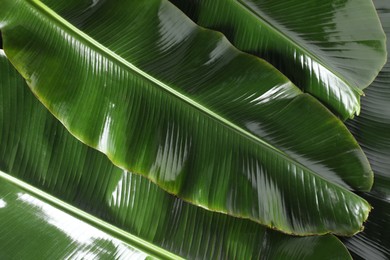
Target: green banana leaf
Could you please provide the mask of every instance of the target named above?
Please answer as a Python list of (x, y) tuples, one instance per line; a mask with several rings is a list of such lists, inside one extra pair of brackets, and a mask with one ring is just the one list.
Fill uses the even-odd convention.
[(167, 191), (185, 200), (209, 209), (252, 220), (285, 233), (301, 235), (332, 233), (350, 236), (361, 230), (371, 208), (367, 202), (348, 190), (352, 189), (366, 191), (371, 188), (373, 175), (367, 159), (348, 129), (328, 110), (309, 95), (303, 93), (274, 68), (264, 61), (235, 50), (221, 34), (198, 27), (168, 1), (156, 0), (147, 3), (136, 1), (121, 2), (105, 1), (86, 6), (91, 1), (44, 1), (47, 5), (37, 0), (1, 0), (0, 23), (5, 51), (11, 61), (27, 81), (34, 93), (67, 128), (74, 135), (85, 143), (105, 153), (119, 167), (144, 175)]
[(170, 0), (201, 26), (215, 29), (224, 33), (235, 46), (243, 51), (257, 55), (268, 61), (281, 71), (291, 80), (300, 87), (320, 100), (344, 119), (351, 117), (360, 112), (360, 96), (362, 92), (374, 79), (385, 62), (386, 55), (385, 36), (371, 0), (218, 0)]
[[(4, 180), (0, 180), (0, 187), (11, 185), (5, 182), (10, 180), (19, 185), (28, 193), (38, 194), (45, 203), (57, 202), (53, 205), (65, 211), (70, 206), (63, 206), (64, 201), (77, 209), (69, 213), (84, 211), (103, 220), (119, 229), (163, 248), (181, 256), (192, 259), (351, 259), (349, 253), (340, 241), (333, 235), (306, 237), (293, 237), (266, 228), (251, 221), (232, 217), (224, 214), (214, 213), (187, 203), (165, 192), (147, 179), (115, 167), (106, 156), (76, 140), (44, 107), (33, 95), (22, 78), (9, 63), (0, 51), (0, 169), (8, 174), (1, 174)], [(12, 203), (7, 194), (7, 210), (16, 213), (24, 225), (30, 225), (32, 229), (28, 229), (15, 223), (12, 218), (2, 214), (0, 208), (0, 227), (5, 226), (0, 233), (0, 242), (6, 240), (10, 250), (17, 247), (19, 251), (28, 253), (32, 246), (41, 250), (44, 245), (29, 244), (25, 247), (20, 248), (20, 242), (35, 236), (38, 228), (41, 236), (51, 233), (53, 227), (49, 223), (45, 224), (40, 213), (35, 218), (42, 223), (36, 226), (33, 218), (29, 223), (22, 216), (36, 215), (36, 213), (22, 212), (29, 209), (17, 207), (18, 201)], [(3, 251), (4, 244), (0, 243), (0, 253), (7, 259), (17, 252)], [(5, 200), (3, 195), (8, 193), (6, 189), (0, 188), (0, 201)], [(92, 240), (97, 243), (103, 250), (105, 244)], [(52, 232), (51, 237), (61, 236), (56, 232)], [(113, 230), (100, 225), (101, 229), (108, 231)], [(58, 244), (58, 250), (62, 249), (62, 244)], [(2, 221), (7, 218), (7, 225)], [(86, 214), (75, 214), (80, 217)], [(48, 199), (55, 195), (56, 199)], [(90, 248), (96, 248), (94, 243)]]
[[(367, 222), (363, 232), (351, 238), (345, 239), (345, 243), (353, 254), (355, 259), (390, 259), (390, 163), (390, 62), (388, 61), (376, 80), (373, 82), (372, 87), (367, 89), (367, 95), (362, 101), (362, 112), (360, 117), (348, 122), (349, 127), (363, 148), (369, 159), (375, 173), (375, 180), (373, 190), (369, 193), (362, 194), (373, 206), (373, 210)], [(375, 0), (374, 2), (386, 33), (390, 38), (390, 2), (386, 0)], [(390, 51), (390, 42), (387, 47)]]
[[(98, 229), (92, 225), (75, 217), (68, 213), (53, 206), (58, 204), (90, 221), (95, 221), (108, 227), (109, 225), (54, 198), (38, 190), (37, 196), (34, 192), (35, 188), (31, 186), (0, 172), (0, 226), (1, 230), (0, 237), (0, 259), (7, 259), (155, 259), (145, 251), (157, 252), (156, 257), (174, 258), (174, 255), (156, 247), (138, 239), (135, 243), (141, 245), (140, 250)], [(41, 195), (45, 199), (40, 199)]]

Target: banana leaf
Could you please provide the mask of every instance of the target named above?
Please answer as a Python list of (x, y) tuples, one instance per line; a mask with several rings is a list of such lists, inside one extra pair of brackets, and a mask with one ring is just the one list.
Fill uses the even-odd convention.
[(351, 118), (360, 111), (360, 97), (363, 91), (374, 79), (385, 62), (386, 54), (385, 36), (371, 0), (366, 0), (208, 0), (170, 0), (200, 25), (223, 32), (236, 47), (246, 52), (254, 54), (268, 61), (281, 71), (291, 80), (305, 91), (313, 95), (335, 112), (343, 119)]
[(354, 138), (341, 121), (311, 96), (302, 92), (267, 62), (236, 50), (221, 34), (198, 27), (168, 1), (103, 1), (92, 4), (88, 1), (49, 1), (27, 0), (1, 0), (0, 22), (5, 52), (38, 98), (76, 137), (88, 145), (105, 153), (119, 167), (145, 176), (167, 191), (189, 202), (211, 210), (249, 219), (289, 234), (303, 235), (331, 233), (350, 236), (361, 230), (370, 210), (369, 203), (348, 190), (368, 191), (371, 187), (374, 176), (367, 159)]
[[(375, 183), (372, 192), (362, 194), (373, 206), (373, 210), (366, 224), (364, 231), (353, 237), (344, 240), (349, 249), (353, 253), (354, 259), (390, 259), (390, 163), (390, 62), (387, 63), (377, 78), (373, 83), (371, 87), (367, 89), (367, 95), (362, 101), (362, 111), (361, 116), (353, 120), (347, 122), (349, 127), (363, 148), (369, 159), (375, 173)], [(375, 0), (374, 2), (386, 33), (389, 38), (390, 35), (390, 2), (386, 0)], [(390, 51), (390, 44), (388, 41), (387, 47)]]
[[(86, 219), (102, 224), (108, 229), (108, 225), (85, 213), (66, 204), (39, 190), (34, 194), (35, 188), (31, 186), (0, 172), (0, 226), (1, 230), (0, 239), (0, 259), (7, 259), (158, 259), (144, 252), (150, 252), (160, 258), (179, 258), (172, 254), (138, 239), (134, 242), (130, 240), (130, 244), (142, 245), (138, 248), (130, 245), (100, 230), (87, 222), (79, 219)], [(53, 204), (66, 208), (80, 218), (74, 216), (53, 206)]]
[[(39, 259), (47, 259), (44, 248), (49, 248), (52, 244), (36, 245), (44, 239), (62, 239), (62, 232), (74, 232), (62, 226), (69, 222), (62, 223), (59, 232), (57, 223), (53, 228), (52, 218), (43, 212), (46, 208), (54, 206), (56, 215), (64, 215), (64, 209), (75, 219), (90, 214), (106, 222), (91, 221), (92, 217), (87, 218), (90, 225), (100, 224), (94, 229), (101, 229), (112, 235), (123, 233), (145, 240), (183, 257), (193, 259), (351, 259), (349, 253), (340, 241), (332, 235), (305, 237), (293, 237), (266, 228), (251, 221), (209, 211), (195, 206), (167, 193), (145, 178), (115, 167), (106, 156), (80, 142), (71, 135), (59, 121), (55, 119), (33, 95), (21, 76), (12, 67), (2, 52), (0, 53), (0, 169), (8, 174), (1, 174), (0, 187), (0, 201), (8, 203), (6, 209), (16, 216), (16, 219), (3, 214), (0, 208), (0, 257), (8, 259), (16, 254), (42, 254)], [(77, 243), (71, 235), (63, 240), (72, 243), (68, 251), (90, 248), (96, 252), (107, 248), (107, 252), (114, 252), (120, 247), (113, 247), (114, 242), (93, 239), (89, 244)], [(37, 193), (40, 199), (28, 199), (36, 202), (25, 209), (25, 201), (15, 201), (15, 196), (30, 197)], [(158, 255), (157, 251), (156, 257), (175, 258), (166, 253)], [(64, 246), (59, 241), (56, 250), (61, 253)], [(152, 246), (139, 246), (147, 254)], [(23, 192), (11, 186), (13, 182), (23, 188)], [(20, 247), (21, 241), (26, 241), (26, 246)], [(126, 242), (126, 237), (118, 237)], [(35, 241), (36, 236), (43, 239)], [(121, 231), (112, 233), (116, 228)], [(67, 210), (70, 206), (76, 209)], [(120, 259), (121, 255), (112, 258)], [(112, 224), (115, 228), (108, 228)]]

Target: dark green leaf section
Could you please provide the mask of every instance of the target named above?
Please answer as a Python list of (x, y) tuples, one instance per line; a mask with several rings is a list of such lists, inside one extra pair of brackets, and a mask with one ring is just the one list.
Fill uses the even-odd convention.
[(90, 225), (56, 208), (3, 178), (6, 174), (0, 173), (0, 259), (7, 259), (110, 259), (154, 259), (146, 253), (134, 248)]
[[(348, 126), (363, 149), (368, 158), (375, 173), (375, 179), (374, 190), (379, 193), (383, 197), (390, 197), (390, 108), (390, 64), (388, 61), (380, 73), (377, 78), (366, 92), (366, 96), (362, 101), (362, 111), (360, 116), (352, 121), (348, 121)], [(377, 7), (384, 29), (388, 37), (390, 37), (390, 1), (373, 1)], [(388, 49), (390, 49), (390, 44), (388, 41)]]
[[(360, 117), (348, 122), (349, 127), (363, 148), (369, 159), (375, 173), (374, 189), (370, 192), (362, 195), (365, 198), (373, 205), (373, 210), (367, 222), (363, 232), (351, 238), (345, 239), (345, 243), (353, 254), (355, 259), (364, 259), (383, 260), (390, 259), (390, 237), (389, 235), (390, 227), (390, 124), (390, 62), (387, 63), (377, 78), (367, 90), (367, 95), (362, 101), (362, 112)], [(389, 38), (390, 35), (390, 2), (386, 0), (375, 0), (374, 2), (386, 33)], [(388, 50), (390, 50), (390, 44), (388, 41)]]
[(373, 193), (367, 193), (361, 195), (370, 202), (373, 207), (373, 209), (367, 222), (366, 222), (364, 231), (350, 238), (343, 238), (344, 243), (350, 251), (354, 259), (386, 260), (390, 259), (390, 238), (389, 234), (390, 226), (390, 201), (389, 197), (385, 198), (379, 196)]
[(359, 114), (360, 108), (359, 100), (363, 89), (371, 83), (385, 62), (385, 37), (371, 0), (330, 0), (324, 1), (310, 0), (187, 0), (171, 0), (200, 25), (223, 32), (234, 45), (244, 51), (260, 56), (268, 61), (281, 71), (297, 85), (320, 100), (344, 119), (352, 117), (355, 113)]
[[(369, 190), (372, 184), (372, 172), (366, 158), (356, 141), (343, 124), (311, 96), (304, 94), (268, 63), (234, 49), (222, 35), (196, 26), (169, 2), (156, 0), (147, 3), (136, 1), (121, 2), (103, 1), (86, 8), (81, 1), (65, 3), (47, 1), (58, 14), (37, 0), (3, 0), (6, 8), (0, 11), (0, 21), (5, 50), (11, 61), (25, 78), (33, 91), (50, 110), (75, 136), (87, 144), (105, 153), (118, 166), (144, 175), (167, 191), (193, 203), (212, 210), (250, 219), (284, 232), (301, 235), (333, 232), (342, 235), (350, 235), (359, 231), (371, 208), (367, 203), (347, 189)], [(59, 14), (73, 22), (74, 26), (62, 18)]]
[(187, 203), (165, 192), (143, 177), (116, 168), (103, 154), (84, 145), (69, 134), (66, 130), (35, 98), (16, 71), (11, 67), (3, 54), (0, 58), (0, 130), (0, 169), (7, 172), (13, 176), (57, 197), (114, 225), (123, 230), (189, 259), (350, 259), (349, 254), (340, 241), (332, 235), (313, 237), (293, 237), (268, 229), (251, 221), (231, 217), (224, 214), (214, 213)]

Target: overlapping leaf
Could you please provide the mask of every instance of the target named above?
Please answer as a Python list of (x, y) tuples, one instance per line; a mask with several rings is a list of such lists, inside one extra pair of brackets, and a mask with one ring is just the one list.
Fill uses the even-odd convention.
[(6, 175), (0, 172), (0, 227), (1, 231), (0, 236), (0, 259), (97, 259), (155, 259), (146, 253), (125, 243), (78, 219), (54, 207), (45, 201), (39, 198), (10, 182), (9, 179), (3, 179)]
[(189, 201), (210, 209), (253, 220), (284, 232), (302, 235), (332, 232), (343, 235), (351, 235), (360, 230), (370, 208), (366, 202), (346, 189), (369, 190), (372, 184), (372, 173), (365, 155), (343, 124), (311, 96), (304, 94), (268, 63), (234, 49), (222, 35), (196, 26), (169, 2), (157, 0), (147, 2), (131, 1), (124, 2), (102, 1), (86, 6), (84, 1), (63, 2), (45, 1), (50, 7), (37, 0), (1, 0), (4, 8), (0, 10), (0, 21), (5, 50), (12, 62), (25, 78), (36, 95), (73, 134), (85, 143), (106, 153), (117, 166), (145, 175), (169, 192)]
[(343, 239), (343, 241), (347, 247), (351, 252), (354, 259), (386, 260), (390, 258), (390, 241), (389, 237), (390, 223), (390, 202), (389, 198), (383, 198), (374, 193), (361, 194), (366, 199), (373, 205), (373, 209), (367, 222), (364, 231), (352, 237)]
[[(390, 108), (390, 62), (387, 63), (377, 78), (367, 90), (367, 95), (362, 101), (362, 112), (360, 116), (353, 120), (348, 122), (349, 128), (361, 145), (371, 164), (375, 173), (375, 190), (379, 193), (381, 197), (390, 197)], [(390, 2), (383, 0), (377, 0), (374, 2), (377, 7), (384, 29), (388, 37), (390, 36)], [(388, 41), (388, 49), (390, 44)]]
[[(341, 242), (331, 235), (316, 237), (291, 237), (263, 227), (251, 221), (231, 217), (218, 213), (214, 213), (187, 203), (165, 192), (143, 177), (115, 168), (104, 155), (84, 145), (69, 134), (63, 126), (36, 100), (22, 79), (6, 60), (4, 55), (0, 54), (0, 148), (0, 168), (19, 180), (27, 182), (39, 189), (40, 197), (49, 200), (43, 192), (47, 192), (116, 226), (123, 230), (184, 257), (192, 259), (330, 259), (351, 259)], [(59, 236), (58, 232), (52, 232), (52, 227), (47, 228), (42, 224), (34, 225), (36, 217), (41, 222), (43, 216), (40, 212), (49, 208), (22, 192), (18, 192), (19, 196), (29, 199), (14, 203), (34, 204), (42, 209), (27, 222), (30, 212), (23, 208), (23, 214), (18, 214), (17, 219), (10, 218), (5, 222), (0, 220), (0, 225), (6, 225), (0, 234), (0, 241), (11, 238), (7, 243), (11, 249), (20, 244), (18, 239), (27, 239), (35, 235), (36, 229), (40, 229), (40, 238), (46, 234), (50, 237)], [(7, 185), (0, 182), (1, 188), (0, 198), (8, 203), (6, 209), (14, 214), (22, 210), (8, 200), (14, 197), (14, 190), (9, 193), (2, 188)], [(94, 239), (91, 243), (98, 242), (99, 246), (91, 249), (98, 250), (107, 247)], [(0, 250), (6, 259), (13, 252)], [(82, 230), (74, 230), (69, 239), (73, 238)], [(34, 248), (30, 254), (45, 253)], [(31, 247), (23, 247), (19, 252), (28, 252)], [(61, 223), (56, 223), (55, 227), (66, 225), (61, 218)], [(15, 224), (19, 219), (23, 222), (21, 226)], [(60, 241), (56, 250), (62, 250)], [(57, 217), (50, 214), (49, 221)], [(65, 227), (68, 233), (72, 227)], [(59, 214), (64, 215), (57, 210), (52, 210)]]
[[(363, 195), (374, 207), (363, 232), (351, 238), (345, 239), (346, 244), (353, 254), (355, 259), (390, 259), (390, 238), (389, 234), (390, 228), (390, 129), (390, 62), (388, 61), (378, 77), (367, 90), (367, 95), (362, 101), (362, 112), (360, 117), (348, 122), (349, 127), (363, 148), (369, 159), (375, 173), (375, 183), (372, 191)], [(388, 38), (390, 36), (390, 2), (386, 0), (375, 0), (374, 2)], [(388, 52), (390, 45), (388, 41)]]
[(255, 54), (267, 60), (280, 70), (299, 86), (316, 97), (345, 119), (352, 116), (360, 110), (359, 99), (363, 89), (368, 86), (378, 73), (385, 61), (385, 37), (376, 14), (375, 9), (370, 0), (330, 0), (324, 1), (316, 0), (196, 0), (171, 0), (200, 25), (222, 31), (236, 47), (244, 51)]

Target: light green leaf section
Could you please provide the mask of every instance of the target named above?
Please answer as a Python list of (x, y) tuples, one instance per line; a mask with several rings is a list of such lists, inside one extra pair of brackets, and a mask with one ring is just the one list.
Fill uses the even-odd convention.
[[(350, 238), (344, 239), (344, 242), (353, 254), (354, 259), (368, 259), (383, 260), (390, 259), (390, 241), (389, 237), (390, 223), (390, 120), (390, 62), (388, 61), (378, 77), (367, 90), (367, 95), (362, 101), (362, 111), (361, 116), (347, 123), (353, 133), (366, 153), (375, 173), (375, 179), (374, 186), (371, 192), (362, 194), (373, 206), (373, 209), (362, 233)], [(389, 38), (390, 35), (390, 2), (386, 0), (375, 0), (374, 2), (386, 33)], [(387, 47), (390, 51), (390, 44), (388, 41)]]
[(360, 231), (370, 209), (368, 203), (348, 190), (369, 190), (372, 184), (372, 171), (366, 158), (356, 141), (343, 124), (315, 99), (303, 93), (274, 68), (264, 61), (238, 51), (220, 34), (198, 27), (167, 1), (154, 0), (146, 3), (135, 1), (121, 2), (103, 1), (87, 7), (83, 1), (65, 2), (45, 1), (50, 7), (37, 0), (1, 0), (0, 21), (5, 51), (14, 65), (26, 79), (33, 92), (74, 135), (85, 143), (105, 153), (119, 167), (144, 175), (167, 191), (185, 200), (211, 210), (249, 219), (286, 233), (299, 235), (332, 233), (350, 235)]
[(298, 86), (318, 99), (345, 119), (352, 117), (360, 112), (360, 96), (362, 92), (374, 79), (386, 61), (386, 39), (371, 0), (239, 0), (170, 0), (200, 25), (223, 32), (236, 47), (246, 52), (254, 54), (268, 61), (281, 71)]
[[(35, 98), (21, 78), (1, 53), (0, 58), (0, 154), (0, 169), (10, 175), (2, 174), (0, 197), (7, 210), (18, 216), (16, 219), (3, 215), (7, 222), (0, 221), (4, 228), (0, 234), (0, 241), (7, 239), (7, 248), (3, 250), (4, 243), (0, 243), (0, 257), (7, 259), (18, 252), (21, 254), (34, 247), (32, 254), (43, 254), (38, 259), (45, 259), (45, 251), (37, 252), (33, 242), (20, 248), (20, 242), (38, 235), (41, 239), (61, 238), (59, 232), (51, 232), (60, 224), (64, 225), (68, 222), (45, 226), (42, 218), (47, 216), (41, 214), (50, 205), (39, 209), (32, 205), (32, 212), (21, 202), (11, 202), (11, 198), (17, 198), (17, 188), (10, 188), (11, 194), (7, 191), (9, 184), (4, 184), (4, 179), (15, 183), (28, 192), (35, 194), (44, 201), (38, 205), (50, 204), (60, 208), (55, 211), (62, 216), (66, 213), (84, 219), (88, 223), (127, 242), (128, 237), (147, 253), (151, 251), (138, 240), (145, 240), (188, 259), (350, 259), (348, 252), (339, 240), (332, 235), (313, 237), (293, 237), (268, 229), (251, 221), (231, 217), (224, 214), (214, 213), (187, 203), (165, 192), (145, 178), (117, 168), (102, 154), (84, 145), (69, 134), (63, 126)], [(105, 254), (97, 250), (105, 248), (110, 252), (111, 244), (101, 244), (99, 239), (99, 247), (91, 247), (102, 258)], [(18, 234), (15, 229), (19, 220), (23, 223)], [(175, 258), (167, 253), (160, 258)], [(34, 212), (40, 213), (34, 218), (29, 217)], [(86, 250), (83, 244), (76, 244), (72, 244)], [(30, 197), (25, 191), (21, 197)], [(23, 208), (19, 208), (16, 203), (22, 203)], [(55, 250), (64, 249), (59, 244)], [(34, 225), (36, 219), (41, 225)], [(66, 232), (71, 232), (69, 224)], [(84, 231), (87, 237), (91, 232)], [(83, 236), (76, 235), (80, 240)], [(81, 228), (73, 231), (80, 232)], [(17, 248), (17, 252), (12, 251)]]

